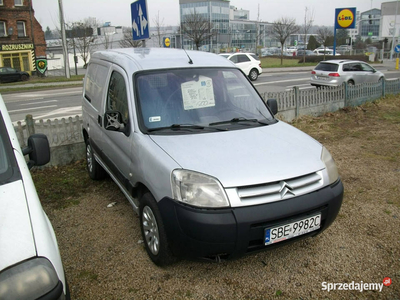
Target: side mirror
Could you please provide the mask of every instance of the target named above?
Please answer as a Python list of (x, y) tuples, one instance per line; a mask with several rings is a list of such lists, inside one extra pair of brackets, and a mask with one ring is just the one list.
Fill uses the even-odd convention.
[(122, 114), (118, 111), (106, 111), (104, 119), (104, 127), (106, 130), (113, 131), (117, 131), (124, 132), (125, 130), (125, 125), (123, 122)]
[(267, 101), (267, 105), (270, 109), (273, 114), (273, 115), (277, 114), (278, 110), (278, 105), (276, 99), (268, 99)]
[(28, 139), (28, 145), (26, 148), (22, 149), (23, 155), (29, 155), (28, 169), (30, 169), (34, 166), (41, 166), (47, 164), (50, 160), (50, 149), (48, 140), (46, 135), (42, 134), (32, 134)]

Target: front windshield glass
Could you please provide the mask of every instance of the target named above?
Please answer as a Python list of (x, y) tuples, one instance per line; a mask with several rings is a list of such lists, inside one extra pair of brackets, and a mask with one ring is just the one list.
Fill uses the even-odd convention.
[[(249, 126), (262, 126), (275, 121), (263, 101), (243, 74), (238, 69), (191, 68), (142, 73), (137, 74), (135, 81), (138, 101), (140, 123), (143, 130), (149, 132), (154, 132), (161, 128), (190, 126), (205, 127), (223, 127), (228, 130), (245, 128)], [(255, 124), (243, 124), (247, 121)]]

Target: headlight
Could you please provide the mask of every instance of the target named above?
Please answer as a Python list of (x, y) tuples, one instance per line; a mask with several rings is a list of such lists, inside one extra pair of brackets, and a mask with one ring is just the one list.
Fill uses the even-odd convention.
[(322, 148), (321, 159), (326, 167), (329, 179), (329, 183), (331, 184), (335, 182), (338, 178), (339, 176), (337, 168), (333, 158), (329, 152), (325, 147)]
[(6, 300), (7, 299), (35, 299), (39, 298), (53, 290), (58, 284), (59, 280), (56, 271), (50, 262), (44, 258), (36, 258), (24, 262), (10, 268), (0, 273), (0, 299)]
[(222, 186), (218, 180), (210, 176), (195, 172), (186, 170), (174, 170), (171, 178), (173, 197), (177, 200), (187, 204), (199, 207), (218, 208), (230, 206), (229, 201)]

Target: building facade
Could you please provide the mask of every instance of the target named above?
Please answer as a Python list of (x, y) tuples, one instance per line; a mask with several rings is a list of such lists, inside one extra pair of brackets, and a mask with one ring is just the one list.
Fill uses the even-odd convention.
[[(273, 46), (277, 45), (277, 41), (271, 37), (271, 29), (272, 25), (266, 22), (250, 21), (250, 13), (248, 10), (238, 9), (230, 4), (230, 0), (180, 0), (180, 19), (182, 23), (188, 15), (195, 13), (200, 14), (204, 19), (209, 21), (211, 25), (212, 37), (203, 41), (202, 45), (199, 50), (213, 52), (217, 53), (225, 51), (237, 51), (241, 50), (255, 53), (260, 46)], [(193, 49), (193, 44), (191, 40), (182, 36), (182, 44), (185, 49)]]
[(32, 0), (0, 0), (0, 67), (10, 67), (19, 70), (25, 71), (31, 74), (36, 71), (36, 59), (46, 59), (46, 44), (43, 31), (41, 26), (36, 19), (34, 15), (34, 11), (32, 7)]
[(360, 14), (359, 23), (359, 35), (363, 41), (369, 38), (373, 41), (377, 41), (379, 40), (379, 36), (381, 17), (381, 10), (379, 9), (371, 9)]

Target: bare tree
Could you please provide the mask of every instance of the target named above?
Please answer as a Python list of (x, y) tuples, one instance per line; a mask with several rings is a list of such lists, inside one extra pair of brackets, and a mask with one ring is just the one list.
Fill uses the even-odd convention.
[(109, 49), (112, 48), (112, 39), (113, 41), (112, 35), (105, 33), (104, 38), (104, 43), (105, 49)]
[(333, 37), (333, 33), (332, 30), (325, 26), (321, 26), (323, 27), (318, 28), (317, 32), (318, 36), (317, 41), (320, 43), (324, 46), (324, 55), (323, 60), (325, 60), (325, 53), (326, 47), (328, 40), (332, 38)]
[(181, 31), (188, 39), (192, 40), (196, 47), (197, 51), (202, 42), (207, 40), (213, 37), (216, 33), (211, 31), (212, 25), (210, 21), (205, 18), (200, 14), (199, 15), (194, 9), (192, 12), (184, 17), (181, 24)]
[(278, 39), (281, 44), (281, 66), (283, 63), (283, 48), (287, 38), (292, 34), (293, 34), (299, 31), (299, 26), (295, 24), (295, 19), (291, 19), (286, 17), (283, 17), (273, 23), (272, 30), (272, 34)]
[(130, 28), (124, 28), (123, 31), (123, 40), (122, 38), (119, 42), (120, 47), (125, 48), (137, 48), (142, 46), (142, 41), (134, 41), (133, 38), (132, 29)]
[(153, 23), (155, 28), (156, 28), (156, 34), (158, 41), (159, 47), (163, 47), (163, 40), (162, 38), (164, 33), (162, 30), (162, 29), (164, 26), (164, 19), (160, 20), (159, 11), (158, 12), (157, 17), (153, 19)]
[(98, 36), (93, 36), (93, 29), (99, 27), (94, 18), (87, 18), (81, 22), (77, 22), (73, 24), (70, 33), (78, 53), (84, 62), (85, 67), (88, 61), (90, 52), (95, 48), (95, 42)]
[[(304, 35), (304, 45), (308, 44), (307, 43), (307, 35), (309, 32), (313, 24), (314, 20), (314, 12), (312, 9), (311, 11), (307, 8), (309, 7), (305, 7), (304, 23), (302, 27), (302, 32)], [(306, 52), (305, 50), (307, 49), (306, 46), (303, 52), (303, 64), (305, 61)]]

